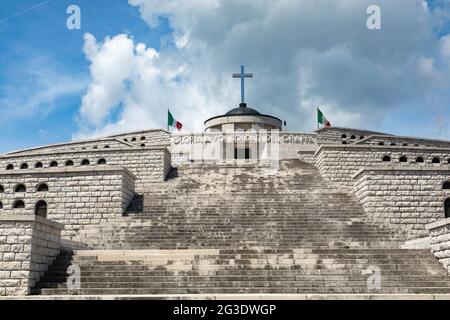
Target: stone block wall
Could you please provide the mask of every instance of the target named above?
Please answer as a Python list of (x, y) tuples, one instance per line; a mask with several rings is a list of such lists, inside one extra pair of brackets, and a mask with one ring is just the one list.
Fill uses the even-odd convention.
[(62, 225), (51, 221), (44, 218), (32, 215), (24, 216), (8, 216), (0, 215), (0, 296), (16, 296), (27, 295), (48, 269), (60, 252), (60, 245)]
[(377, 135), (373, 135), (361, 140), (356, 142), (356, 144), (373, 145), (378, 145), (382, 144), (388, 146), (394, 144), (398, 146), (406, 146), (427, 147), (450, 148), (450, 141), (442, 141), (433, 139), (429, 139), (409, 137), (393, 136)]
[(315, 152), (308, 152), (304, 151), (306, 152), (300, 152), (297, 157), (298, 157), (298, 159), (314, 166), (316, 165), (316, 161)]
[(354, 175), (354, 193), (361, 203), (367, 215), (380, 223), (399, 226), (417, 236), (426, 235), (425, 225), (445, 217), (444, 203), (446, 198), (450, 197), (450, 190), (443, 190), (443, 182), (450, 180), (450, 169), (438, 168), (425, 168), (416, 166), (412, 168), (395, 167), (391, 168), (381, 168), (371, 167), (362, 169)]
[(91, 150), (118, 149), (126, 149), (139, 147), (160, 146), (170, 146), (170, 133), (164, 130), (149, 130), (145, 131), (132, 133), (96, 139), (64, 143), (38, 147), (25, 150), (11, 152), (7, 154), (16, 156), (34, 153), (65, 152)]
[(348, 128), (331, 127), (329, 128), (322, 128), (317, 131), (317, 137), (319, 144), (325, 144), (330, 143), (337, 144), (341, 144), (344, 142), (348, 144), (356, 143), (356, 142), (364, 139), (372, 135), (377, 134), (382, 134), (380, 133), (371, 131)]
[[(450, 168), (449, 160), (450, 156), (450, 149), (443, 148), (439, 149), (435, 148), (415, 147), (402, 147), (355, 145), (322, 145), (316, 153), (316, 163), (322, 177), (331, 182), (337, 183), (351, 190), (354, 183), (352, 176), (360, 169), (364, 167), (387, 167), (400, 165), (405, 168), (418, 165), (425, 168)], [(392, 160), (388, 162), (383, 161), (383, 156), (389, 156)], [(408, 162), (404, 163), (399, 162), (402, 156), (406, 157)], [(416, 159), (421, 156), (425, 161), (417, 164)], [(435, 158), (441, 159), (439, 164), (433, 164), (432, 161)]]
[(450, 218), (448, 218), (443, 220), (432, 223), (426, 226), (429, 233), (430, 242), (431, 250), (433, 254), (446, 269), (450, 274)]
[[(41, 163), (44, 169), (49, 169), (52, 162), (56, 162), (59, 168), (66, 168), (67, 162), (69, 161), (73, 162), (73, 168), (81, 167), (94, 169), (105, 167), (98, 164), (101, 159), (105, 161), (107, 165), (127, 168), (132, 173), (136, 176), (136, 190), (142, 190), (147, 184), (164, 181), (170, 166), (170, 153), (166, 147), (148, 147), (144, 148), (132, 148), (124, 150), (113, 150), (109, 149), (82, 151), (63, 152), (37, 153), (17, 156), (13, 155), (7, 155), (0, 157), (0, 168), (5, 170), (9, 164), (15, 168), (10, 172), (24, 171), (20, 169), (24, 163), (28, 166), (29, 170), (35, 170), (36, 163)], [(90, 165), (81, 165), (86, 159)]]
[(55, 152), (65, 152), (89, 150), (119, 149), (126, 149), (131, 148), (135, 146), (113, 138), (109, 138), (107, 139), (90, 141), (70, 142), (71, 143), (58, 144), (40, 147), (30, 149), (22, 151), (12, 152), (7, 154), (16, 156), (36, 153)]
[[(0, 195), (0, 200), (3, 206), (0, 210), (0, 214), (15, 215), (35, 215), (35, 205), (42, 200), (47, 203), (47, 217), (66, 226), (63, 235), (69, 237), (73, 237), (82, 226), (95, 225), (105, 220), (121, 217), (134, 195), (134, 183), (135, 177), (125, 168), (106, 167), (97, 169), (89, 168), (61, 168), (9, 171), (0, 172), (0, 184), (4, 190)], [(26, 188), (26, 192), (14, 192), (19, 184), (23, 184)], [(19, 200), (25, 203), (25, 208), (14, 208), (14, 204)], [(45, 183), (48, 187), (48, 191), (38, 191), (38, 187)]]
[(170, 146), (170, 139), (171, 135), (168, 131), (160, 129), (155, 130), (150, 130), (119, 135), (112, 136), (120, 141), (126, 142), (136, 146), (141, 146), (143, 143), (147, 146)]

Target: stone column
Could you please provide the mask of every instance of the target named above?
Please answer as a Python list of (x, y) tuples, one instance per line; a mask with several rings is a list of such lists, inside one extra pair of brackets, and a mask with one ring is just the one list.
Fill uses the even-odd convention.
[(31, 287), (34, 287), (41, 277), (48, 269), (60, 252), (61, 231), (64, 227), (63, 225), (35, 215), (0, 215), (0, 296), (21, 296), (30, 294)]

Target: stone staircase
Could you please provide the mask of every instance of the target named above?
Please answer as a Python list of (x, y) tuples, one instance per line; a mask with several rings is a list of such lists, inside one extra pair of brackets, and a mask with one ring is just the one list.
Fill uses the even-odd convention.
[[(400, 249), (404, 239), (403, 235), (380, 225), (376, 225), (367, 220), (353, 195), (322, 180), (315, 167), (298, 160), (289, 160), (282, 163), (279, 172), (273, 172), (264, 167), (240, 165), (228, 166), (188, 165), (179, 168), (166, 182), (152, 185), (133, 200), (125, 217), (82, 230), (75, 240), (84, 243), (94, 250), (68, 251), (62, 254), (34, 290), (35, 294), (52, 295), (160, 294), (323, 293), (450, 293), (450, 278), (429, 251)], [(67, 267), (73, 264), (81, 268), (81, 289), (67, 290)], [(376, 290), (367, 285), (368, 273), (373, 266), (381, 270), (381, 288)]]

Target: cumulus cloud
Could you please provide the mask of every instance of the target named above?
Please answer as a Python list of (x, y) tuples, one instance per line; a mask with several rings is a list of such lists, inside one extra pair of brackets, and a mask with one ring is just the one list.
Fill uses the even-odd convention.
[(366, 9), (374, 1), (322, 0), (249, 1), (227, 0), (129, 0), (130, 5), (137, 7), (150, 28), (158, 25), (161, 16), (167, 18), (172, 29), (171, 41), (165, 41), (159, 52), (135, 42), (128, 35), (117, 35), (98, 42), (90, 33), (85, 36), (85, 53), (91, 64), (92, 82), (84, 98), (80, 111), (81, 128), (76, 137), (108, 134), (129, 130), (165, 127), (168, 107), (183, 122), (188, 130), (202, 130), (204, 119), (226, 111), (239, 103), (239, 82), (231, 78), (231, 73), (238, 72), (240, 64), (245, 64), (248, 71), (256, 75), (249, 81), (246, 92), (249, 105), (263, 112), (287, 119), (291, 130), (312, 130), (315, 125), (315, 107), (319, 104), (335, 125), (374, 127), (382, 121), (388, 112), (398, 107), (424, 99), (432, 91), (441, 89), (449, 78), (449, 38), (439, 39), (434, 32), (433, 11), (421, 0), (378, 0), (382, 15), (382, 30), (371, 31), (366, 28)]

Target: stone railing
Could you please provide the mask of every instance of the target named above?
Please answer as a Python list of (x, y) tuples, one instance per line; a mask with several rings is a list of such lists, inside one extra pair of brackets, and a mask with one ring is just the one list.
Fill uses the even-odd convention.
[(32, 215), (9, 216), (1, 215), (0, 218), (0, 296), (19, 296), (28, 295), (30, 291), (48, 269), (60, 252), (61, 231), (65, 226), (41, 217)]
[(446, 269), (450, 273), (450, 218), (449, 218), (426, 225), (426, 229), (428, 230), (429, 234), (431, 249), (433, 254)]

